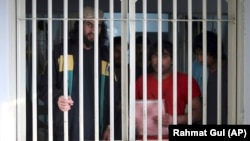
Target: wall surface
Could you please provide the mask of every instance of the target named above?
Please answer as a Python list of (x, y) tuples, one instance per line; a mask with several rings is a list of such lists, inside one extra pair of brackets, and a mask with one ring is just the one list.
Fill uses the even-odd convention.
[(1, 18), (0, 25), (0, 63), (1, 67), (0, 72), (0, 88), (1, 92), (0, 97), (0, 141), (16, 141), (16, 97), (15, 99), (16, 94), (15, 89), (16, 91), (15, 85), (16, 87), (15, 76), (16, 71), (15, 68), (15, 63), (12, 63), (14, 62), (16, 57), (15, 52), (16, 47), (15, 42), (15, 16), (13, 16), (13, 14), (15, 15), (15, 10), (12, 9), (16, 6), (14, 4), (15, 0), (0, 0), (0, 20)]
[(244, 123), (246, 124), (250, 124), (250, 107), (249, 103), (250, 97), (250, 78), (250, 46), (249, 48), (250, 41), (249, 43), (250, 35), (250, 26), (249, 28), (250, 22), (250, 2), (249, 0), (245, 0), (245, 18), (244, 16), (245, 20), (245, 49), (244, 53), (245, 51), (244, 57), (245, 55), (244, 74), (244, 80), (245, 78), (244, 87), (244, 92), (245, 96), (244, 101), (245, 99), (244, 104), (245, 102), (244, 108), (245, 114), (244, 119)]

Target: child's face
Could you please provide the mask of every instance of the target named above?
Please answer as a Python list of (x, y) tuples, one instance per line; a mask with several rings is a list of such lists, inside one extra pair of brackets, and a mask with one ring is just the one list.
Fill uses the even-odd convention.
[[(166, 50), (164, 50), (162, 56), (162, 74), (165, 74), (171, 71), (172, 69), (172, 59), (169, 52)], [(153, 54), (152, 58), (151, 56), (151, 60), (152, 68), (155, 70), (153, 71), (158, 73), (158, 54)]]

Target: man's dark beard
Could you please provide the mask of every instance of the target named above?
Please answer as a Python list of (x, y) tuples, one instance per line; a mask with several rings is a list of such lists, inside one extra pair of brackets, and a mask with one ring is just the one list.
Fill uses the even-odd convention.
[(91, 41), (85, 37), (84, 38), (84, 44), (89, 47), (93, 47), (94, 45), (94, 41)]

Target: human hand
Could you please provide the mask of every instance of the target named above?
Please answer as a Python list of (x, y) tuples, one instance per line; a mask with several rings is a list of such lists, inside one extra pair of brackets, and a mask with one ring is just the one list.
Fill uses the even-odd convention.
[(70, 107), (73, 106), (73, 101), (71, 97), (72, 96), (68, 96), (68, 98), (67, 100), (64, 96), (60, 96), (58, 99), (58, 102), (57, 103), (60, 110), (64, 112), (67, 111), (68, 111), (72, 108)]
[(105, 131), (103, 136), (103, 140), (108, 141), (110, 141), (110, 127), (107, 127)]
[[(163, 127), (168, 127), (169, 125), (173, 123), (173, 116), (169, 114), (163, 114), (162, 117), (162, 123)], [(158, 123), (158, 116), (154, 116), (153, 119), (156, 124)]]
[(173, 124), (173, 116), (169, 114), (163, 114), (162, 121), (162, 125), (166, 127), (170, 125), (171, 124)]

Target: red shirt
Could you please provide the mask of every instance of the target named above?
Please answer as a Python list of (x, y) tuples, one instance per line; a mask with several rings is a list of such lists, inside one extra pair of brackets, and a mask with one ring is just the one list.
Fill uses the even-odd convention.
[[(178, 71), (177, 76), (177, 114), (180, 115), (184, 114), (185, 112), (186, 105), (188, 104), (188, 76), (187, 74), (179, 73)], [(172, 115), (173, 113), (173, 74), (162, 80), (162, 99), (164, 99), (165, 103), (165, 108), (167, 113)], [(158, 79), (154, 78), (153, 74), (148, 74), (147, 77), (147, 99), (156, 100), (158, 99)], [(137, 79), (136, 84), (136, 99), (139, 100), (143, 99), (143, 80), (142, 76)], [(200, 89), (197, 82), (193, 78), (192, 81), (192, 98), (194, 98), (201, 95)], [(156, 138), (154, 139), (157, 139), (157, 135)]]

